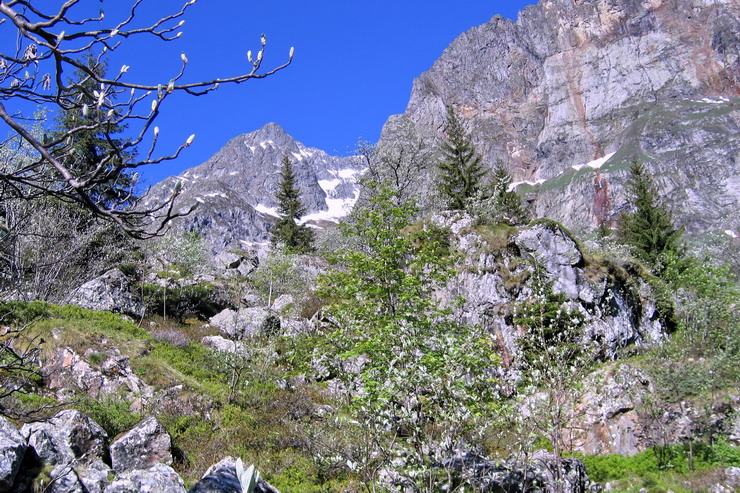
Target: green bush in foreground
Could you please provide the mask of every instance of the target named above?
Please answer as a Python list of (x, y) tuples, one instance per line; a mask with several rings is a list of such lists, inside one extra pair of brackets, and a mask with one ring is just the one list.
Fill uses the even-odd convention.
[[(667, 447), (670, 457), (670, 461), (667, 467), (660, 468), (660, 461), (656, 450), (652, 448), (630, 457), (613, 454), (606, 455), (586, 456), (578, 455), (584, 462), (591, 480), (601, 482), (626, 479), (630, 477), (639, 477), (645, 479), (664, 473), (668, 470), (682, 474), (691, 472), (688, 446), (682, 445), (672, 445)], [(694, 470), (704, 470), (720, 467), (740, 466), (740, 448), (731, 445), (724, 441), (719, 441), (711, 445), (699, 444), (694, 444)]]

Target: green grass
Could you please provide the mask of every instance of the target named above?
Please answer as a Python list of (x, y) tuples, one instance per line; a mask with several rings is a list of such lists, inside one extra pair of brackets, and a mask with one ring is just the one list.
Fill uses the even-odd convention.
[(601, 483), (611, 482), (615, 491), (637, 491), (641, 488), (646, 488), (651, 492), (665, 492), (672, 489), (675, 493), (696, 490), (686, 489), (686, 485), (701, 483), (708, 472), (717, 469), (740, 465), (740, 449), (722, 441), (710, 445), (698, 443), (693, 445), (693, 470), (690, 466), (689, 445), (673, 445), (665, 447), (654, 447), (630, 457), (613, 454), (593, 456), (583, 455), (575, 455), (583, 460), (591, 480)]

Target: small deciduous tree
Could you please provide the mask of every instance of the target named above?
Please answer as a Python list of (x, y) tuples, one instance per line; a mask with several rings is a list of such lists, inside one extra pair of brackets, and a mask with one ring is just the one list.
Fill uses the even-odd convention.
[(562, 458), (567, 440), (566, 433), (575, 415), (574, 411), (582, 393), (581, 383), (589, 371), (596, 355), (596, 346), (583, 340), (584, 316), (579, 312), (567, 308), (564, 295), (554, 293), (542, 267), (535, 264), (531, 284), (532, 292), (530, 298), (518, 307), (514, 322), (524, 330), (518, 341), (522, 351), (520, 361), (523, 377), (521, 388), (522, 401), (520, 419), (524, 428), (521, 437), (534, 439), (545, 438), (552, 446), (556, 461), (554, 474), (555, 480), (555, 491), (563, 491)]
[(361, 203), (370, 198), (367, 194), (378, 189), (370, 183), (381, 184), (393, 191), (395, 198), (401, 203), (412, 198), (423, 210), (431, 206), (434, 195), (427, 192), (433, 184), (430, 169), (435, 165), (432, 156), (434, 150), (425, 139), (418, 134), (416, 128), (409, 122), (404, 120), (394, 126), (393, 139), (383, 140), (375, 145), (360, 141), (356, 154), (360, 162), (366, 169), (361, 182), (366, 184), (360, 197)]
[(291, 160), (286, 156), (282, 160), (281, 179), (277, 196), (279, 217), (271, 231), (271, 240), (274, 245), (281, 245), (293, 252), (307, 252), (313, 250), (313, 231), (307, 226), (298, 222), (306, 211), (300, 200), (300, 192), (297, 188)]
[[(343, 268), (323, 276), (321, 295), (335, 301), (325, 313), (332, 321), (337, 331), (330, 337), (335, 346), (333, 358), (350, 394), (352, 416), (375, 435), (363, 443), (379, 448), (365, 456), (373, 463), (355, 465), (361, 471), (379, 471), (378, 459), (391, 460), (394, 453), (403, 457), (405, 478), (422, 491), (440, 491), (444, 484), (452, 489), (454, 481), (449, 475), (437, 476), (441, 464), (454, 454), (497, 390), (493, 374), (496, 364), (492, 349), (494, 341), (481, 328), (462, 325), (452, 317), (450, 310), (440, 307), (433, 291), (445, 284), (452, 274), (446, 233), (432, 227), (423, 228), (417, 235), (407, 229), (416, 212), (414, 205), (408, 201), (399, 204), (388, 189), (381, 189), (374, 194), (370, 206), (353, 212), (354, 220), (345, 225), (345, 233), (355, 237), (358, 247), (340, 250), (337, 259)], [(356, 360), (358, 367), (354, 372), (345, 369)], [(376, 478), (367, 478), (371, 485)]]
[(661, 263), (661, 258), (667, 255), (681, 254), (682, 250), (681, 240), (682, 236), (682, 230), (674, 226), (670, 211), (662, 204), (657, 190), (649, 173), (643, 164), (635, 162), (630, 169), (630, 177), (627, 183), (627, 193), (629, 202), (633, 209), (632, 212), (623, 214), (620, 218), (618, 231), (622, 241), (633, 247), (636, 254), (651, 265), (657, 271), (662, 270)]
[(463, 125), (453, 108), (448, 107), (447, 122), (445, 128), (445, 139), (441, 146), (442, 158), (437, 162), (439, 170), (438, 187), (449, 209), (466, 209), (467, 201), (483, 190), (482, 179), (486, 176), (487, 170), (482, 163), (481, 156), (477, 153), (465, 131)]

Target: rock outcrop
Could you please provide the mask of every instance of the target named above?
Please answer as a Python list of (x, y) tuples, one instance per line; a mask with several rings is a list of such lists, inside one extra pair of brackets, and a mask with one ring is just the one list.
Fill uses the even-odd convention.
[(144, 315), (145, 305), (131, 295), (131, 283), (120, 269), (112, 269), (99, 277), (84, 284), (73, 291), (68, 302), (88, 309), (115, 312), (140, 318)]
[(184, 482), (170, 466), (172, 459), (170, 438), (155, 418), (149, 418), (108, 446), (108, 436), (100, 426), (82, 413), (74, 410), (64, 410), (47, 421), (24, 424), (20, 431), (0, 416), (0, 492), (46, 491), (54, 493), (129, 493), (133, 492), (166, 493), (186, 493)]
[(116, 473), (138, 469), (146, 469), (156, 464), (172, 464), (173, 459), (171, 449), (171, 438), (162, 425), (154, 417), (150, 417), (140, 423), (134, 428), (113, 442), (110, 447), (111, 461), (112, 467)]
[(532, 200), (538, 216), (550, 217), (571, 227), (584, 229), (614, 218), (624, 207), (623, 183), (632, 160), (645, 161), (662, 195), (691, 233), (712, 230), (740, 232), (740, 158), (740, 7), (737, 2), (717, 2), (708, 0), (586, 1), (543, 0), (523, 10), (515, 22), (499, 16), (458, 36), (429, 70), (415, 80), (406, 112), (390, 118), (381, 138), (385, 143), (404, 139), (410, 126), (421, 139), (433, 142), (442, 135), (447, 106), (453, 106), (465, 120), (474, 143), (490, 166), (502, 161), (511, 169), (522, 193)]
[(47, 422), (37, 422), (24, 425), (20, 431), (29, 447), (35, 451), (36, 455), (43, 463), (66, 466), (75, 465), (88, 465), (98, 461), (107, 459), (108, 436), (106, 432), (96, 423), (78, 411), (72, 410), (64, 410), (53, 417)]
[(6, 419), (0, 416), (0, 492), (10, 491), (15, 480), (15, 477), (19, 469), (26, 451), (27, 446), (27, 442), (15, 427)]
[(509, 365), (517, 357), (519, 332), (512, 322), (512, 306), (525, 302), (532, 294), (529, 280), (536, 268), (542, 269), (546, 280), (551, 284), (553, 293), (562, 294), (569, 309), (579, 312), (585, 320), (584, 335), (590, 340), (599, 341), (602, 358), (613, 360), (624, 346), (655, 343), (664, 339), (666, 330), (655, 307), (651, 287), (636, 274), (624, 280), (611, 276), (608, 267), (589, 265), (575, 240), (555, 222), (545, 222), (519, 228), (475, 226), (470, 216), (459, 212), (448, 212), (435, 215), (431, 220), (435, 224), (452, 230), (453, 245), (461, 255), (456, 276), (440, 294), (442, 300), (452, 301), (462, 293), (466, 302), (458, 309), (462, 321), (475, 325), (482, 325), (495, 335), (504, 358), (504, 364)]

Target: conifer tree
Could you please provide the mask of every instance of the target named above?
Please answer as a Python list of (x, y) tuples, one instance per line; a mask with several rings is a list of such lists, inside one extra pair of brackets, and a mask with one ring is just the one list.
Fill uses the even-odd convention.
[[(128, 146), (126, 140), (116, 136), (125, 131), (125, 125), (113, 123), (108, 111), (101, 108), (96, 97), (99, 89), (98, 84), (84, 71), (78, 68), (74, 71), (73, 78), (68, 85), (72, 88), (65, 96), (83, 106), (86, 111), (80, 112), (79, 106), (63, 111), (57, 117), (57, 135), (63, 135), (71, 130), (77, 129), (66, 142), (55, 150), (59, 160), (73, 172), (82, 174), (91, 172), (101, 164), (109, 171), (110, 178), (94, 186), (91, 195), (94, 200), (113, 207), (130, 205), (135, 198), (132, 194), (133, 175), (126, 169), (121, 170), (121, 166), (134, 160), (136, 155), (132, 147)], [(100, 59), (87, 52), (82, 61), (88, 69), (99, 77), (106, 77), (107, 61)], [(111, 93), (108, 99), (115, 99), (115, 94)]]
[(445, 128), (446, 139), (440, 148), (444, 157), (438, 162), (439, 172), (439, 189), (442, 194), (447, 206), (451, 209), (466, 209), (467, 200), (477, 195), (482, 188), (481, 180), (486, 175), (487, 171), (481, 162), (481, 156), (477, 154), (465, 131), (462, 123), (452, 108), (448, 107), (447, 123)]
[(630, 170), (630, 178), (627, 184), (628, 199), (635, 211), (624, 214), (620, 217), (619, 226), (619, 235), (624, 242), (634, 248), (636, 254), (656, 269), (660, 269), (661, 259), (666, 255), (675, 255), (682, 256), (681, 237), (683, 232), (673, 225), (671, 213), (661, 202), (651, 176), (642, 164), (635, 162)]
[(524, 208), (520, 196), (513, 190), (508, 190), (512, 182), (512, 177), (503, 165), (500, 162), (494, 169), (493, 173), (491, 191), (495, 209), (499, 220), (512, 225), (527, 222), (528, 215)]
[(285, 155), (282, 162), (280, 189), (277, 194), (279, 218), (276, 222), (271, 232), (271, 239), (273, 244), (283, 244), (289, 251), (300, 252), (307, 252), (313, 249), (314, 232), (305, 225), (300, 225), (297, 221), (305, 214), (306, 210), (300, 202), (300, 191), (296, 188), (295, 177), (290, 159)]

